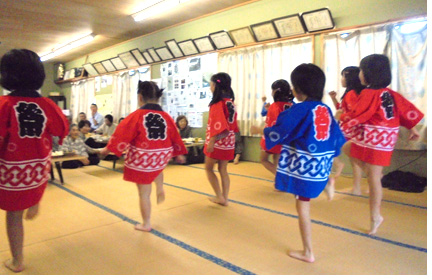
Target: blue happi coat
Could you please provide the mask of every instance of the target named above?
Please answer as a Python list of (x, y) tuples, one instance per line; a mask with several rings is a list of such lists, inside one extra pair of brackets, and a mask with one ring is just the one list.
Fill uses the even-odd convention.
[(264, 129), (267, 149), (270, 149), (276, 145), (281, 144), (282, 148), (278, 165), (276, 177), (276, 189), (291, 193), (308, 198), (315, 198), (324, 190), (330, 173), (334, 157), (338, 156), (345, 140), (337, 122), (335, 120), (329, 107), (323, 103), (318, 101), (307, 101), (293, 105), (289, 110), (283, 112), (279, 115), (275, 125)]

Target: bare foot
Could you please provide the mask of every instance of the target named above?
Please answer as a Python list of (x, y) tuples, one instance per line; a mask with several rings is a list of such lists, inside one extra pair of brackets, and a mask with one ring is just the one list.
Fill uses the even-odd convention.
[(143, 224), (136, 224), (134, 228), (137, 230), (146, 232), (150, 232), (152, 230), (151, 226), (146, 226)]
[(158, 193), (157, 194), (157, 204), (160, 204), (164, 202), (165, 200), (165, 192), (163, 191)]
[(22, 264), (14, 264), (12, 259), (9, 259), (4, 262), (5, 267), (12, 271), (16, 273), (20, 272), (24, 270), (24, 265)]
[(239, 162), (240, 158), (240, 154), (238, 154), (235, 156), (234, 163), (236, 166)]
[(214, 203), (219, 204), (223, 206), (227, 206), (228, 205), (228, 201), (226, 201), (226, 200), (222, 198), (223, 199), (215, 197), (210, 197), (209, 200)]
[(335, 190), (335, 179), (331, 177), (328, 180), (327, 184), (325, 188), (325, 191), (327, 195), (329, 201), (333, 199)]
[(314, 255), (312, 254), (313, 253), (307, 254), (303, 251), (292, 251), (287, 254), (291, 257), (305, 262), (312, 263), (315, 261)]
[(357, 195), (361, 195), (362, 193), (360, 188), (354, 187), (353, 187), (351, 191), (352, 194)]
[(35, 218), (37, 216), (39, 208), (39, 204), (35, 204), (37, 205), (34, 205), (28, 208), (25, 215), (25, 219), (27, 220), (31, 220)]
[(383, 220), (384, 220), (382, 216), (378, 216), (380, 217), (374, 221), (373, 219), (371, 222), (371, 231), (367, 234), (371, 235), (375, 235), (379, 226), (382, 224)]

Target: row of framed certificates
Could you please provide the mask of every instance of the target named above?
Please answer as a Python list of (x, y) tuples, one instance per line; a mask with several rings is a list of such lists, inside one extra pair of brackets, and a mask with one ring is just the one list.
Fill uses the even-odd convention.
[(111, 72), (133, 68), (157, 62), (171, 60), (177, 58), (213, 51), (217, 49), (224, 49), (248, 44), (304, 34), (307, 32), (315, 32), (334, 28), (334, 22), (328, 7), (316, 10), (287, 16), (229, 31), (221, 31), (215, 32), (203, 37), (178, 42), (174, 39), (165, 41), (165, 46), (158, 48), (148, 48), (142, 52), (138, 49), (134, 49), (120, 54), (116, 57), (95, 63), (88, 63), (83, 65), (89, 76), (94, 76)]

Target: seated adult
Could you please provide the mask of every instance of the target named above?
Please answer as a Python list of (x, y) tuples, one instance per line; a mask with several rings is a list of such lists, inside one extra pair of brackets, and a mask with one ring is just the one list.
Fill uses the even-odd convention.
[(107, 115), (106, 115), (104, 120), (104, 124), (93, 132), (107, 136), (109, 137), (113, 134), (117, 126), (117, 124), (113, 123), (113, 116), (109, 114)]
[(86, 114), (84, 112), (80, 112), (79, 115), (79, 121), (86, 120), (87, 120)]
[(76, 160), (66, 161), (62, 162), (62, 168), (71, 169), (81, 167), (87, 165), (97, 165), (100, 161), (98, 155), (92, 155), (94, 156), (88, 154), (87, 149), (83, 140), (79, 137), (80, 133), (76, 124), (72, 124), (70, 127), (70, 131), (68, 136), (64, 140), (61, 146), (61, 150), (64, 152), (73, 152), (78, 155), (82, 155), (88, 158), (81, 160)]
[(176, 121), (176, 125), (179, 131), (181, 138), (188, 138), (193, 137), (192, 134), (192, 130), (190, 126), (188, 126), (188, 121), (186, 117), (187, 116), (181, 115), (177, 117)]

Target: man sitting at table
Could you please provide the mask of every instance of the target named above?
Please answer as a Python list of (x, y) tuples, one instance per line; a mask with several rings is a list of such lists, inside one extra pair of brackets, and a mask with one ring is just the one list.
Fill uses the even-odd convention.
[(117, 124), (113, 123), (113, 116), (109, 114), (105, 116), (104, 123), (104, 124), (93, 132), (100, 134), (101, 134), (105, 136), (111, 137), (111, 136), (114, 132), (117, 126)]
[(90, 107), (91, 109), (91, 114), (89, 120), (91, 124), (91, 131), (93, 131), (99, 128), (103, 123), (103, 117), (99, 112), (98, 114), (98, 109), (97, 105), (93, 103)]

